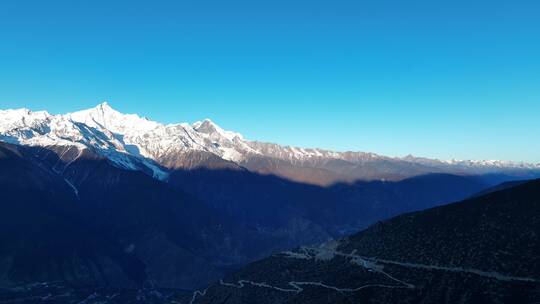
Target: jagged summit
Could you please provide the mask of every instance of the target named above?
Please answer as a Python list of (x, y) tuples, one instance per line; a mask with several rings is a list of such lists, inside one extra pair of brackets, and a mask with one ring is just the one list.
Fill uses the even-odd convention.
[(102, 102), (95, 107), (107, 108), (111, 108), (112, 109), (109, 104), (108, 101), (104, 101)]
[(103, 102), (95, 107), (87, 110), (84, 110), (67, 114), (69, 118), (75, 121), (80, 122), (92, 127), (99, 127), (104, 128), (112, 132), (123, 134), (124, 133), (137, 131), (138, 132), (151, 130), (159, 126), (160, 124), (141, 117), (135, 114), (124, 114), (112, 108), (107, 102)]
[(196, 122), (192, 125), (195, 130), (199, 132), (204, 133), (209, 135), (216, 134), (220, 137), (224, 137), (231, 141), (238, 137), (238, 139), (243, 140), (243, 136), (239, 133), (225, 130), (208, 118), (201, 121)]

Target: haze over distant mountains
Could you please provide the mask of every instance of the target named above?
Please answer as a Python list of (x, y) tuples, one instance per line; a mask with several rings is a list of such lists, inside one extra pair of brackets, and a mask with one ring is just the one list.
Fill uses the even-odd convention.
[[(492, 160), (441, 160), (410, 156), (402, 157), (388, 157), (366, 152), (338, 152), (320, 149), (300, 148), (246, 140), (238, 133), (224, 130), (209, 119), (191, 124), (183, 123), (165, 125), (133, 114), (122, 114), (105, 102), (91, 109), (60, 115), (52, 115), (45, 111), (34, 112), (26, 109), (0, 111), (0, 140), (10, 143), (64, 149), (69, 147), (74, 151), (89, 150), (109, 160), (117, 167), (132, 170), (139, 170), (163, 180), (167, 179), (171, 169), (189, 169), (205, 167), (237, 169), (244, 168), (254, 172), (279, 176), (295, 181), (321, 185), (329, 185), (341, 182), (351, 182), (359, 180), (397, 180), (429, 173), (476, 174), (506, 174), (527, 177), (540, 171), (540, 164), (520, 163)], [(60, 157), (66, 161), (74, 161), (79, 153), (70, 153), (71, 160), (65, 154)]]

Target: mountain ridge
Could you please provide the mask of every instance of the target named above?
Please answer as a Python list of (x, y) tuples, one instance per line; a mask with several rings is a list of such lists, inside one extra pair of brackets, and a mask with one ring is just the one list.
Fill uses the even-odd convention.
[(518, 176), (523, 175), (540, 174), (540, 164), (492, 160), (439, 160), (413, 156), (399, 157), (390, 157), (368, 152), (340, 152), (315, 148), (304, 148), (247, 140), (239, 133), (225, 130), (209, 119), (190, 124), (186, 123), (162, 124), (134, 114), (123, 114), (113, 108), (105, 101), (93, 108), (65, 114), (50, 114), (46, 111), (32, 111), (28, 109), (0, 110), (0, 140), (8, 143), (36, 146), (74, 146), (79, 150), (90, 149), (107, 158), (118, 167), (133, 170), (150, 171), (154, 178), (167, 180), (170, 167), (178, 167), (182, 165), (171, 162), (173, 156), (194, 152), (212, 153), (225, 162), (231, 162), (257, 172), (272, 174), (298, 181), (324, 185), (359, 180), (397, 180), (427, 173), (482, 174), (505, 172)]

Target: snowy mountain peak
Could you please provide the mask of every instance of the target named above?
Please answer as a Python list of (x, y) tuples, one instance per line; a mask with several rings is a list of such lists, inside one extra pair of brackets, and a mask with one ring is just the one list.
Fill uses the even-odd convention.
[(104, 134), (112, 140), (119, 142), (121, 146), (117, 150), (139, 158), (149, 159), (158, 163), (163, 159), (175, 157), (189, 151), (202, 151), (215, 154), (224, 159), (237, 161), (241, 159), (244, 154), (252, 150), (244, 141), (241, 135), (234, 132), (226, 131), (208, 119), (192, 124), (182, 123), (165, 125), (134, 114), (124, 114), (112, 108), (108, 103), (104, 102), (93, 108), (67, 114), (67, 118), (92, 128)]
[(202, 133), (207, 135), (217, 137), (215, 138), (223, 137), (230, 141), (232, 141), (236, 138), (243, 140), (242, 135), (238, 133), (230, 131), (226, 131), (216, 124), (211, 120), (207, 118), (206, 120), (196, 122), (192, 125), (195, 130)]
[(39, 134), (47, 132), (48, 128), (48, 125), (51, 121), (52, 116), (47, 111), (38, 111), (34, 112), (25, 108), (20, 109), (10, 110), (0, 110), (0, 140), (13, 143), (19, 143), (22, 139), (30, 137), (35, 133)]
[(8, 125), (10, 123), (23, 123), (32, 121), (37, 120), (43, 120), (49, 118), (51, 115), (46, 111), (32, 111), (26, 108), (19, 108), (21, 109), (16, 109), (0, 110), (0, 116), (1, 120), (0, 122), (0, 126), (4, 125)]
[(90, 109), (80, 111), (67, 114), (68, 117), (74, 121), (86, 124), (91, 127), (100, 129), (101, 128), (105, 129), (114, 133), (122, 134), (136, 132), (145, 132), (154, 129), (160, 125), (159, 123), (151, 121), (145, 118), (142, 118), (135, 114), (124, 114), (112, 108), (107, 102), (103, 102), (95, 107)]
[(97, 105), (96, 107), (104, 108), (108, 108), (112, 110), (112, 109), (107, 101), (103, 101), (103, 102)]

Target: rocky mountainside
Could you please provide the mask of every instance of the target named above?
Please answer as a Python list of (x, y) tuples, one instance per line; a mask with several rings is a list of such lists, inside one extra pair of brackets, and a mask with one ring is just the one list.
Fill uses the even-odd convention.
[[(48, 148), (0, 143), (2, 153), (0, 186), (5, 190), (0, 210), (3, 216), (4, 239), (0, 239), (0, 243), (11, 249), (0, 253), (0, 258), (4, 261), (0, 276), (5, 278), (5, 285), (38, 280), (76, 282), (76, 284), (138, 287), (151, 281), (155, 286), (187, 289), (203, 286), (246, 263), (274, 252), (304, 244), (320, 243), (363, 227), (372, 222), (405, 211), (414, 210), (446, 202), (456, 197), (466, 197), (486, 187), (479, 179), (449, 175), (434, 175), (394, 182), (369, 182), (328, 188), (293, 182), (273, 176), (260, 175), (233, 164), (229, 169), (172, 169), (167, 183), (140, 171), (118, 168), (107, 158), (89, 149), (80, 150), (73, 146), (52, 146)], [(114, 258), (123, 257), (118, 261), (109, 261), (109, 250), (88, 261), (78, 256), (92, 253), (84, 245), (115, 250)], [(30, 232), (50, 224), (41, 222), (54, 216), (53, 232), (44, 229), (35, 234)], [(197, 160), (214, 159), (215, 154), (198, 152)], [(134, 271), (130, 265), (128, 274), (123, 267), (126, 259), (138, 265)], [(58, 256), (56, 263), (36, 257), (37, 252), (41, 256)], [(104, 258), (109, 266), (85, 266), (100, 262)], [(88, 234), (89, 241), (81, 244), (79, 238)], [(35, 262), (53, 268), (31, 267)], [(73, 226), (67, 233), (59, 227)], [(21, 233), (10, 233), (23, 226)], [(50, 247), (54, 242), (62, 245)]]
[(188, 289), (205, 285), (209, 281), (220, 277), (235, 265), (242, 264), (267, 252), (257, 232), (234, 221), (206, 204), (201, 203), (191, 196), (141, 172), (116, 168), (99, 156), (91, 154), (80, 155), (76, 162), (67, 164), (58, 159), (57, 154), (50, 150), (0, 144), (0, 187), (3, 199), (0, 208), (0, 242), (2, 246), (0, 250), (0, 277), (4, 285), (41, 281), (65, 281), (82, 285), (110, 286), (140, 288), (144, 284), (150, 282), (156, 286)]
[(76, 284), (100, 285), (106, 282), (114, 286), (136, 286), (146, 279), (142, 263), (128, 254), (120, 244), (102, 237), (98, 232), (83, 224), (80, 212), (77, 207), (77, 196), (67, 181), (34, 163), (25, 160), (21, 152), (17, 147), (0, 144), (0, 190), (2, 198), (0, 218), (0, 286), (5, 286), (26, 282), (68, 280)]
[(460, 202), (419, 212), (402, 215), (392, 219), (378, 223), (355, 235), (319, 246), (307, 247), (275, 254), (271, 257), (251, 264), (200, 293), (192, 296), (196, 299), (191, 303), (538, 303), (540, 299), (540, 244), (538, 236), (540, 229), (540, 179)]

